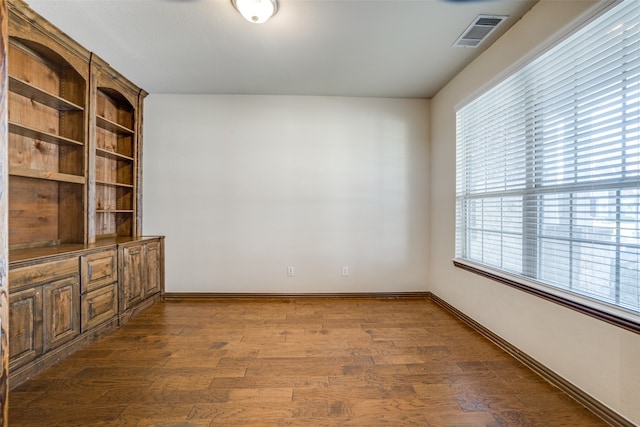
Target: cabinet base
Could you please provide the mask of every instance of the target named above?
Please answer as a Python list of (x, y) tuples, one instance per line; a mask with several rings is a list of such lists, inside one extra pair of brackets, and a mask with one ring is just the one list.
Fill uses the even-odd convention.
[(128, 309), (124, 312), (119, 315), (119, 321), (120, 327), (129, 321), (129, 320), (140, 312), (146, 309), (154, 304), (159, 301), (160, 301), (161, 297), (160, 293), (149, 296), (144, 300), (138, 304), (133, 307)]
[(39, 373), (55, 364), (83, 347), (87, 344), (112, 331), (118, 327), (118, 319), (115, 318), (97, 327), (93, 330), (79, 336), (65, 344), (55, 349), (50, 351), (31, 362), (10, 371), (9, 377), (10, 391)]
[(84, 347), (88, 344), (113, 331), (130, 320), (133, 317), (144, 310), (150, 307), (161, 299), (160, 293), (150, 297), (139, 304), (107, 322), (93, 329), (82, 334), (65, 344), (39, 357), (35, 360), (25, 365), (10, 371), (9, 378), (10, 390), (14, 389), (44, 370), (53, 366), (58, 362)]

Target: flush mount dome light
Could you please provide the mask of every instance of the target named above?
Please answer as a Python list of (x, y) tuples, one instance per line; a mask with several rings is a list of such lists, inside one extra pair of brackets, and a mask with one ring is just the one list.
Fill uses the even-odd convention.
[(277, 0), (231, 0), (232, 4), (245, 19), (253, 23), (264, 23), (277, 12)]

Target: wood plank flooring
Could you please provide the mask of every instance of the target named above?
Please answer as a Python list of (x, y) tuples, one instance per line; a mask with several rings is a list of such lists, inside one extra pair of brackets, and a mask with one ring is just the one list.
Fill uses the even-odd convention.
[(294, 299), (286, 300), (173, 300), (156, 304), (113, 333), (93, 343), (10, 392), (9, 419), (11, 426), (428, 426), (602, 426), (606, 424), (429, 300), (323, 299)]

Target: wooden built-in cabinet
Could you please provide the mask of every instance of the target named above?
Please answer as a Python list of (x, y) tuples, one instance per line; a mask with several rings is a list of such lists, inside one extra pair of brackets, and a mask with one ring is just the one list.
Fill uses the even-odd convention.
[(13, 388), (40, 370), (54, 363), (62, 357), (74, 351), (88, 341), (111, 330), (125, 322), (139, 311), (158, 301), (164, 293), (164, 237), (148, 237), (104, 239), (94, 244), (70, 246), (66, 248), (54, 247), (12, 250), (13, 258), (10, 262), (9, 279), (10, 305), (9, 314), (10, 330), (9, 337), (11, 384)]
[(81, 278), (81, 308), (82, 332), (89, 330), (115, 317), (118, 313), (118, 282), (117, 249), (113, 248), (80, 256)]
[(164, 250), (163, 241), (158, 239), (145, 242), (145, 257), (146, 263), (144, 286), (144, 293), (145, 297), (156, 294), (164, 290), (163, 284), (164, 280)]
[(163, 292), (163, 279), (164, 275), (163, 262), (164, 258), (163, 249), (163, 241), (159, 239), (141, 241), (120, 245), (120, 254), (119, 258), (121, 262), (120, 269), (122, 273), (120, 310), (123, 313), (133, 314), (133, 310), (136, 306)]
[(10, 319), (9, 346), (12, 387), (42, 368), (77, 348), (85, 341), (117, 326), (161, 297), (164, 287), (164, 241), (162, 237), (142, 237), (140, 168), (143, 100), (147, 94), (111, 67), (97, 55), (87, 50), (29, 8), (23, 0), (8, 0), (9, 25), (8, 78), (8, 165), (9, 279)]
[(144, 295), (145, 265), (143, 261), (144, 257), (144, 245), (140, 244), (135, 244), (131, 245), (127, 245), (122, 248), (121, 264), (121, 269), (123, 273), (122, 284), (122, 293), (121, 310), (125, 310), (139, 303), (143, 300)]
[(17, 291), (12, 291), (9, 298), (10, 310), (10, 345), (9, 349), (10, 361), (10, 369), (14, 369), (27, 363), (33, 361), (37, 357), (42, 354), (43, 345), (42, 318), (43, 320), (42, 299), (42, 291), (41, 287), (35, 287)]
[(33, 265), (11, 269), (9, 275), (10, 307), (10, 370), (33, 360), (42, 353), (54, 349), (76, 337), (80, 332), (79, 323), (80, 319), (79, 310), (79, 265), (74, 259), (45, 262)]

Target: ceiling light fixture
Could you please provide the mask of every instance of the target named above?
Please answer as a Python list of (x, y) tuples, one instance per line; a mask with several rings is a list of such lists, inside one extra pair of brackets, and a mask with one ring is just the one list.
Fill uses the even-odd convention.
[(231, 0), (231, 2), (238, 12), (248, 21), (254, 23), (263, 23), (276, 14), (278, 7), (277, 0)]

